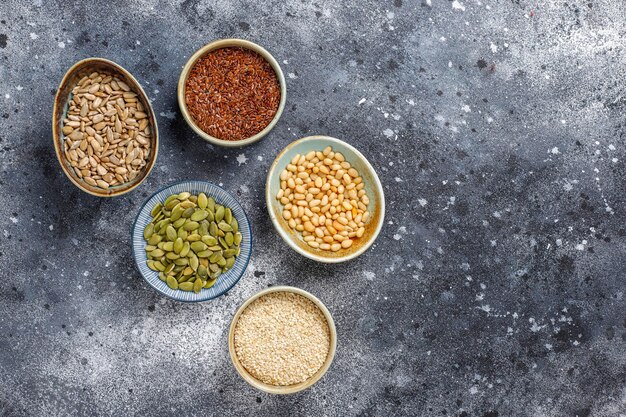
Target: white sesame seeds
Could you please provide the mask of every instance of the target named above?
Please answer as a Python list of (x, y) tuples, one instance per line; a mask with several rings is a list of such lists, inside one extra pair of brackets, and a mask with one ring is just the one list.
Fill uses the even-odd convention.
[(234, 333), (234, 345), (236, 354), (241, 364), (253, 377), (267, 384), (285, 386), (303, 382), (310, 378), (323, 366), (330, 349), (330, 332), (327, 320), (322, 312), (313, 302), (301, 295), (284, 291), (265, 294), (250, 304), (242, 313), (237, 322)]

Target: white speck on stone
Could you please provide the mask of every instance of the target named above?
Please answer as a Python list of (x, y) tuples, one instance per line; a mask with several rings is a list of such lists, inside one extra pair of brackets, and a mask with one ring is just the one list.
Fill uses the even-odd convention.
[(398, 240), (402, 239), (402, 236), (399, 234), (394, 234), (393, 238), (396, 240)]
[(415, 105), (415, 103), (413, 99), (409, 99), (405, 101), (410, 105), (413, 106)]
[(246, 193), (249, 192), (249, 187), (247, 185), (243, 184), (240, 187), (240, 189), (242, 193)]
[(89, 274), (89, 271), (85, 270), (87, 271), (84, 271), (83, 275), (86, 277), (89, 276), (90, 272)]
[(141, 42), (138, 40), (136, 40), (136, 45), (141, 45)]
[(71, 240), (74, 245), (77, 246), (79, 245), (79, 240), (75, 238), (72, 238)]
[(452, 3), (452, 8), (455, 9), (463, 11), (465, 11), (465, 6), (457, 0), (454, 0)]
[(243, 152), (242, 154), (240, 154), (236, 157), (236, 161), (237, 161), (239, 165), (246, 164), (246, 163), (248, 159)]
[(403, 182), (403, 180), (399, 177), (395, 177), (395, 181), (398, 182)]
[(490, 48), (492, 52), (493, 54), (494, 52), (494, 54), (498, 52), (498, 48), (497, 45), (495, 45), (492, 41), (490, 44)]
[(49, 226), (49, 230), (51, 231), (55, 228), (54, 227), (51, 223)]
[(501, 218), (502, 216), (501, 217), (501, 212), (497, 211), (496, 210), (493, 214), (493, 216), (497, 218)]
[(62, 49), (66, 48), (65, 47), (65, 43), (63, 42), (58, 42), (58, 47)]
[(562, 239), (556, 239), (556, 245), (558, 246), (562, 246)]
[(470, 394), (474, 395), (478, 393), (478, 387), (474, 385), (474, 386), (471, 387), (469, 391), (470, 393)]
[(388, 128), (384, 130), (383, 133), (386, 137), (390, 138), (394, 136), (394, 131), (391, 129)]
[(552, 344), (546, 343), (545, 346), (547, 350), (552, 350), (552, 346), (553, 348)]
[(289, 65), (288, 60), (283, 60), (283, 64), (288, 65), (288, 63)]
[(426, 199), (421, 198), (417, 200), (421, 207), (422, 207), (426, 206), (428, 203)]
[(34, 40), (38, 39), (39, 36), (35, 33), (30, 32), (32, 33), (30, 33), (30, 37), (33, 41)]
[(387, 18), (389, 19), (393, 19), (395, 16), (394, 12), (388, 11), (386, 14)]
[(479, 309), (488, 313), (491, 312), (492, 309), (491, 309), (490, 305), (482, 305)]
[(432, 4), (431, 0), (426, 0), (426, 5), (430, 7), (432, 7)]
[(447, 39), (443, 36), (441, 36), (439, 40), (442, 42), (445, 42), (446, 40)]
[(25, 88), (23, 87), (20, 85), (19, 85), (15, 88), (19, 91), (21, 91)]
[(296, 73), (288, 73), (288, 77), (291, 79), (295, 79), (298, 77), (294, 74)]
[(451, 68), (453, 67), (453, 65), (452, 61), (449, 61), (448, 63), (448, 67)]
[(583, 251), (585, 249), (585, 245), (582, 243), (578, 243), (580, 244), (577, 244), (575, 248), (577, 249), (575, 250)]
[(160, 115), (161, 116), (166, 118), (170, 120), (174, 120), (176, 116), (176, 112), (169, 110), (166, 112), (161, 112)]
[(5, 94), (5, 98), (8, 99), (10, 98), (10, 94), (6, 93), (8, 94)]
[(369, 271), (363, 271), (363, 273), (365, 277), (368, 281), (373, 281), (373, 280), (376, 276), (377, 275), (373, 272)]
[(362, 98), (358, 103), (358, 105), (361, 105), (367, 101), (366, 98)]
[(471, 110), (470, 106), (466, 104), (466, 105), (463, 106), (462, 109), (464, 112), (469, 113), (471, 112)]
[(13, 221), (11, 222), (15, 224), (18, 223), (18, 219), (15, 217), (10, 217), (10, 220)]
[(560, 153), (558, 147), (553, 147), (550, 151), (550, 153), (555, 154), (555, 155)]
[(487, 117), (487, 122), (489, 123), (491, 123), (495, 120), (491, 117)]
[(259, 161), (263, 161), (263, 156), (259, 155), (257, 157), (258, 162)]

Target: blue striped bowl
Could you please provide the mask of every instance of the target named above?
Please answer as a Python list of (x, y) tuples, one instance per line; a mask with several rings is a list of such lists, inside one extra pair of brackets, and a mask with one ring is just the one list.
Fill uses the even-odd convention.
[[(186, 302), (197, 302), (209, 300), (218, 297), (231, 289), (239, 280), (247, 268), (252, 250), (252, 233), (249, 221), (243, 208), (233, 196), (220, 187), (205, 181), (189, 180), (172, 184), (156, 192), (142, 206), (136, 218), (132, 228), (132, 240), (133, 256), (138, 269), (148, 284), (161, 294), (176, 300)], [(158, 273), (150, 269), (146, 264), (147, 258), (145, 252), (146, 242), (143, 237), (143, 231), (152, 219), (150, 212), (154, 206), (159, 202), (163, 203), (168, 196), (187, 191), (193, 194), (203, 193), (214, 198), (217, 203), (231, 208), (233, 215), (239, 223), (239, 230), (242, 235), (241, 251), (233, 267), (228, 271), (220, 276), (216, 282), (211, 288), (203, 289), (198, 293), (170, 289), (167, 284), (159, 279)]]

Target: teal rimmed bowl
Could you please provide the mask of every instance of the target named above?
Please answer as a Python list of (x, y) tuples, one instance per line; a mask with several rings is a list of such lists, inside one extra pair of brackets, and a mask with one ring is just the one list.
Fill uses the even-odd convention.
[[(209, 182), (197, 180), (189, 180), (172, 184), (154, 193), (142, 206), (136, 218), (132, 228), (132, 252), (137, 267), (142, 276), (150, 286), (163, 295), (178, 301), (189, 302), (197, 302), (209, 300), (220, 296), (229, 291), (239, 280), (246, 270), (252, 251), (252, 232), (248, 218), (242, 206), (232, 195), (220, 187)], [(154, 206), (159, 202), (163, 203), (168, 196), (182, 192), (188, 192), (195, 194), (203, 192), (208, 196), (213, 197), (217, 203), (231, 208), (233, 215), (239, 223), (239, 230), (242, 235), (241, 251), (232, 268), (220, 276), (211, 288), (203, 289), (198, 293), (170, 289), (159, 277), (157, 272), (150, 269), (146, 264), (147, 260), (145, 249), (147, 243), (144, 239), (143, 232), (152, 219), (150, 212)]]
[[(272, 223), (283, 240), (294, 250), (304, 256), (322, 263), (337, 263), (354, 259), (363, 253), (373, 244), (381, 229), (384, 221), (385, 207), (385, 199), (382, 185), (373, 167), (361, 152), (349, 144), (336, 138), (318, 135), (306, 137), (295, 141), (288, 145), (276, 158), (269, 171), (266, 183), (266, 204)], [(276, 196), (280, 188), (280, 174), (297, 154), (305, 154), (311, 151), (321, 151), (329, 145), (336, 152), (341, 152), (345, 158), (361, 175), (370, 202), (368, 208), (371, 216), (365, 226), (365, 233), (361, 238), (354, 240), (352, 247), (334, 252), (312, 248), (303, 239), (301, 233), (290, 228), (287, 222), (282, 216), (283, 206)]]

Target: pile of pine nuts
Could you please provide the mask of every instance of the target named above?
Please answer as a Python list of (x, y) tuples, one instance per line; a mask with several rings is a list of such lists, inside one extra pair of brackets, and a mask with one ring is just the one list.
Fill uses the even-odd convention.
[(276, 197), (283, 205), (282, 215), (292, 229), (301, 232), (304, 241), (312, 248), (334, 252), (351, 247), (354, 240), (363, 236), (370, 213), (368, 209), (369, 201), (362, 178), (340, 152), (334, 152), (330, 146), (321, 151), (312, 151), (304, 155), (296, 154), (280, 175), (281, 185)]

